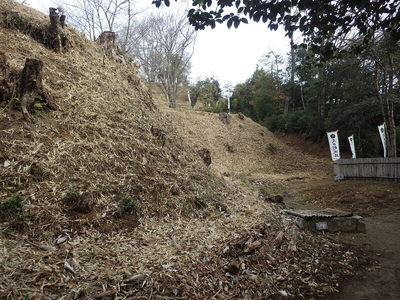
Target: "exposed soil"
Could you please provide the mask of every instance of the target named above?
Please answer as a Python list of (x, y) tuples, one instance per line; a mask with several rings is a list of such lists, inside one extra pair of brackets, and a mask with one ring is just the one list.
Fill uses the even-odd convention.
[(363, 216), (367, 230), (366, 234), (342, 234), (334, 236), (335, 239), (349, 245), (355, 245), (367, 249), (371, 259), (376, 260), (377, 265), (368, 269), (369, 270), (351, 281), (345, 283), (338, 294), (329, 298), (342, 300), (349, 299), (400, 299), (400, 184), (396, 182), (378, 181), (350, 181), (336, 182), (328, 179), (326, 180), (304, 182), (292, 185), (286, 193), (286, 203), (289, 207), (298, 208), (324, 208), (328, 207), (341, 209), (353, 212)]
[[(334, 182), (330, 177), (322, 180), (308, 181), (294, 184), (287, 190), (285, 199), (288, 206), (296, 208), (336, 208), (352, 212), (363, 216), (367, 230), (366, 234), (343, 234), (336, 237), (339, 241), (352, 245), (356, 245), (368, 250), (369, 256), (372, 260), (376, 260), (377, 265), (355, 279), (344, 284), (339, 293), (329, 298), (341, 300), (354, 299), (366, 300), (371, 299), (400, 299), (400, 183), (391, 181), (364, 181), (354, 180)], [(300, 135), (288, 135), (278, 133), (274, 134), (285, 143), (297, 150), (320, 158), (329, 157), (329, 149), (327, 144), (313, 142)]]
[(365, 274), (357, 280), (351, 281), (344, 285), (340, 294), (331, 298), (340, 300), (351, 299), (361, 299), (365, 300), (370, 299), (400, 299), (400, 220), (400, 214), (398, 211), (392, 214), (378, 215), (371, 217), (367, 217), (365, 220), (367, 227), (367, 235), (365, 239), (359, 238), (355, 238), (349, 242), (356, 244), (363, 244), (377, 253), (378, 267), (374, 268), (369, 272)]

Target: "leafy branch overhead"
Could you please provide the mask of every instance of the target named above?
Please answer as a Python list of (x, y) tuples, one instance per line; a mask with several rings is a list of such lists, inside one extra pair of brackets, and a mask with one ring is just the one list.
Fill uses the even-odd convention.
[[(304, 48), (308, 46), (315, 52), (325, 57), (331, 57), (342, 45), (349, 35), (358, 38), (358, 43), (351, 45), (351, 50), (357, 52), (370, 43), (371, 39), (376, 32), (386, 32), (396, 43), (400, 38), (400, 0), (394, 0), (319, 0), (315, 1), (309, 0), (286, 0), (282, 1), (270, 0), (192, 0), (192, 7), (188, 12), (188, 20), (198, 31), (209, 27), (214, 28), (217, 23), (226, 23), (229, 28), (233, 26), (237, 28), (242, 23), (246, 23), (250, 20), (266, 23), (271, 30), (276, 30), (282, 25), (290, 38), (296, 30), (301, 32), (304, 39), (300, 46)], [(164, 3), (167, 7), (171, 4), (169, 0), (152, 0), (154, 4), (158, 7)]]

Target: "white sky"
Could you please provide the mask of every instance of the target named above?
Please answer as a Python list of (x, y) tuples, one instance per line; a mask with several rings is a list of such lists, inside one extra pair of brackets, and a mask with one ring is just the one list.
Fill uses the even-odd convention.
[[(283, 30), (271, 31), (262, 23), (251, 23), (249, 24), (241, 24), (238, 29), (228, 29), (225, 24), (218, 24), (215, 29), (209, 28), (205, 30), (199, 31), (192, 60), (192, 72), (191, 76), (192, 80), (213, 76), (217, 78), (221, 86), (227, 83), (235, 84), (243, 82), (253, 73), (260, 58), (271, 50), (286, 57), (286, 54), (289, 50), (289, 39), (284, 36)], [(48, 8), (55, 2), (51, 0), (27, 0), (28, 5), (47, 14)], [(148, 5), (153, 11), (155, 8), (150, 6), (151, 0), (137, 0), (143, 7)], [(177, 4), (172, 1), (170, 9), (177, 9)], [(181, 0), (179, 6), (185, 5)]]

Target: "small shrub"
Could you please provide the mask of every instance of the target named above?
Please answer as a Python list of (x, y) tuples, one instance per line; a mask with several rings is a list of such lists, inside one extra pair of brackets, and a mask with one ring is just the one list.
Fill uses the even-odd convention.
[(17, 196), (6, 200), (1, 203), (0, 204), (0, 219), (12, 217), (21, 217), (22, 215), (24, 198)]
[(130, 212), (136, 209), (138, 204), (138, 201), (135, 199), (131, 197), (127, 196), (122, 196), (121, 199), (121, 206), (124, 211)]

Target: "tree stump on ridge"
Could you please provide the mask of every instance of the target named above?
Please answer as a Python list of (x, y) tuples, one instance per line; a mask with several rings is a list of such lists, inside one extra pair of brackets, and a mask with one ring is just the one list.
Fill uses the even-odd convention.
[[(66, 16), (63, 14), (60, 15), (58, 11), (60, 9), (49, 7), (50, 28), (49, 28), (51, 39), (50, 43), (52, 44), (49, 46), (57, 52), (61, 52), (66, 43), (65, 38), (64, 29)], [(61, 10), (60, 11), (62, 14)]]
[[(109, 31), (105, 31), (100, 34), (100, 35), (96, 40), (96, 42), (102, 46), (107, 56), (112, 58), (118, 62), (125, 64), (126, 62), (124, 56), (119, 54), (118, 52), (118, 48), (116, 43), (116, 39), (117, 37), (115, 32)], [(104, 63), (104, 56), (103, 58), (103, 65)]]
[(219, 120), (224, 124), (230, 124), (231, 118), (231, 116), (229, 114), (225, 113), (220, 113), (219, 116)]
[[(106, 53), (106, 55), (110, 57), (115, 58), (117, 57), (116, 36), (115, 32), (107, 31), (106, 31), (102, 33), (101, 34), (96, 41), (97, 42), (101, 45)], [(103, 64), (104, 62), (104, 57), (103, 59)]]

